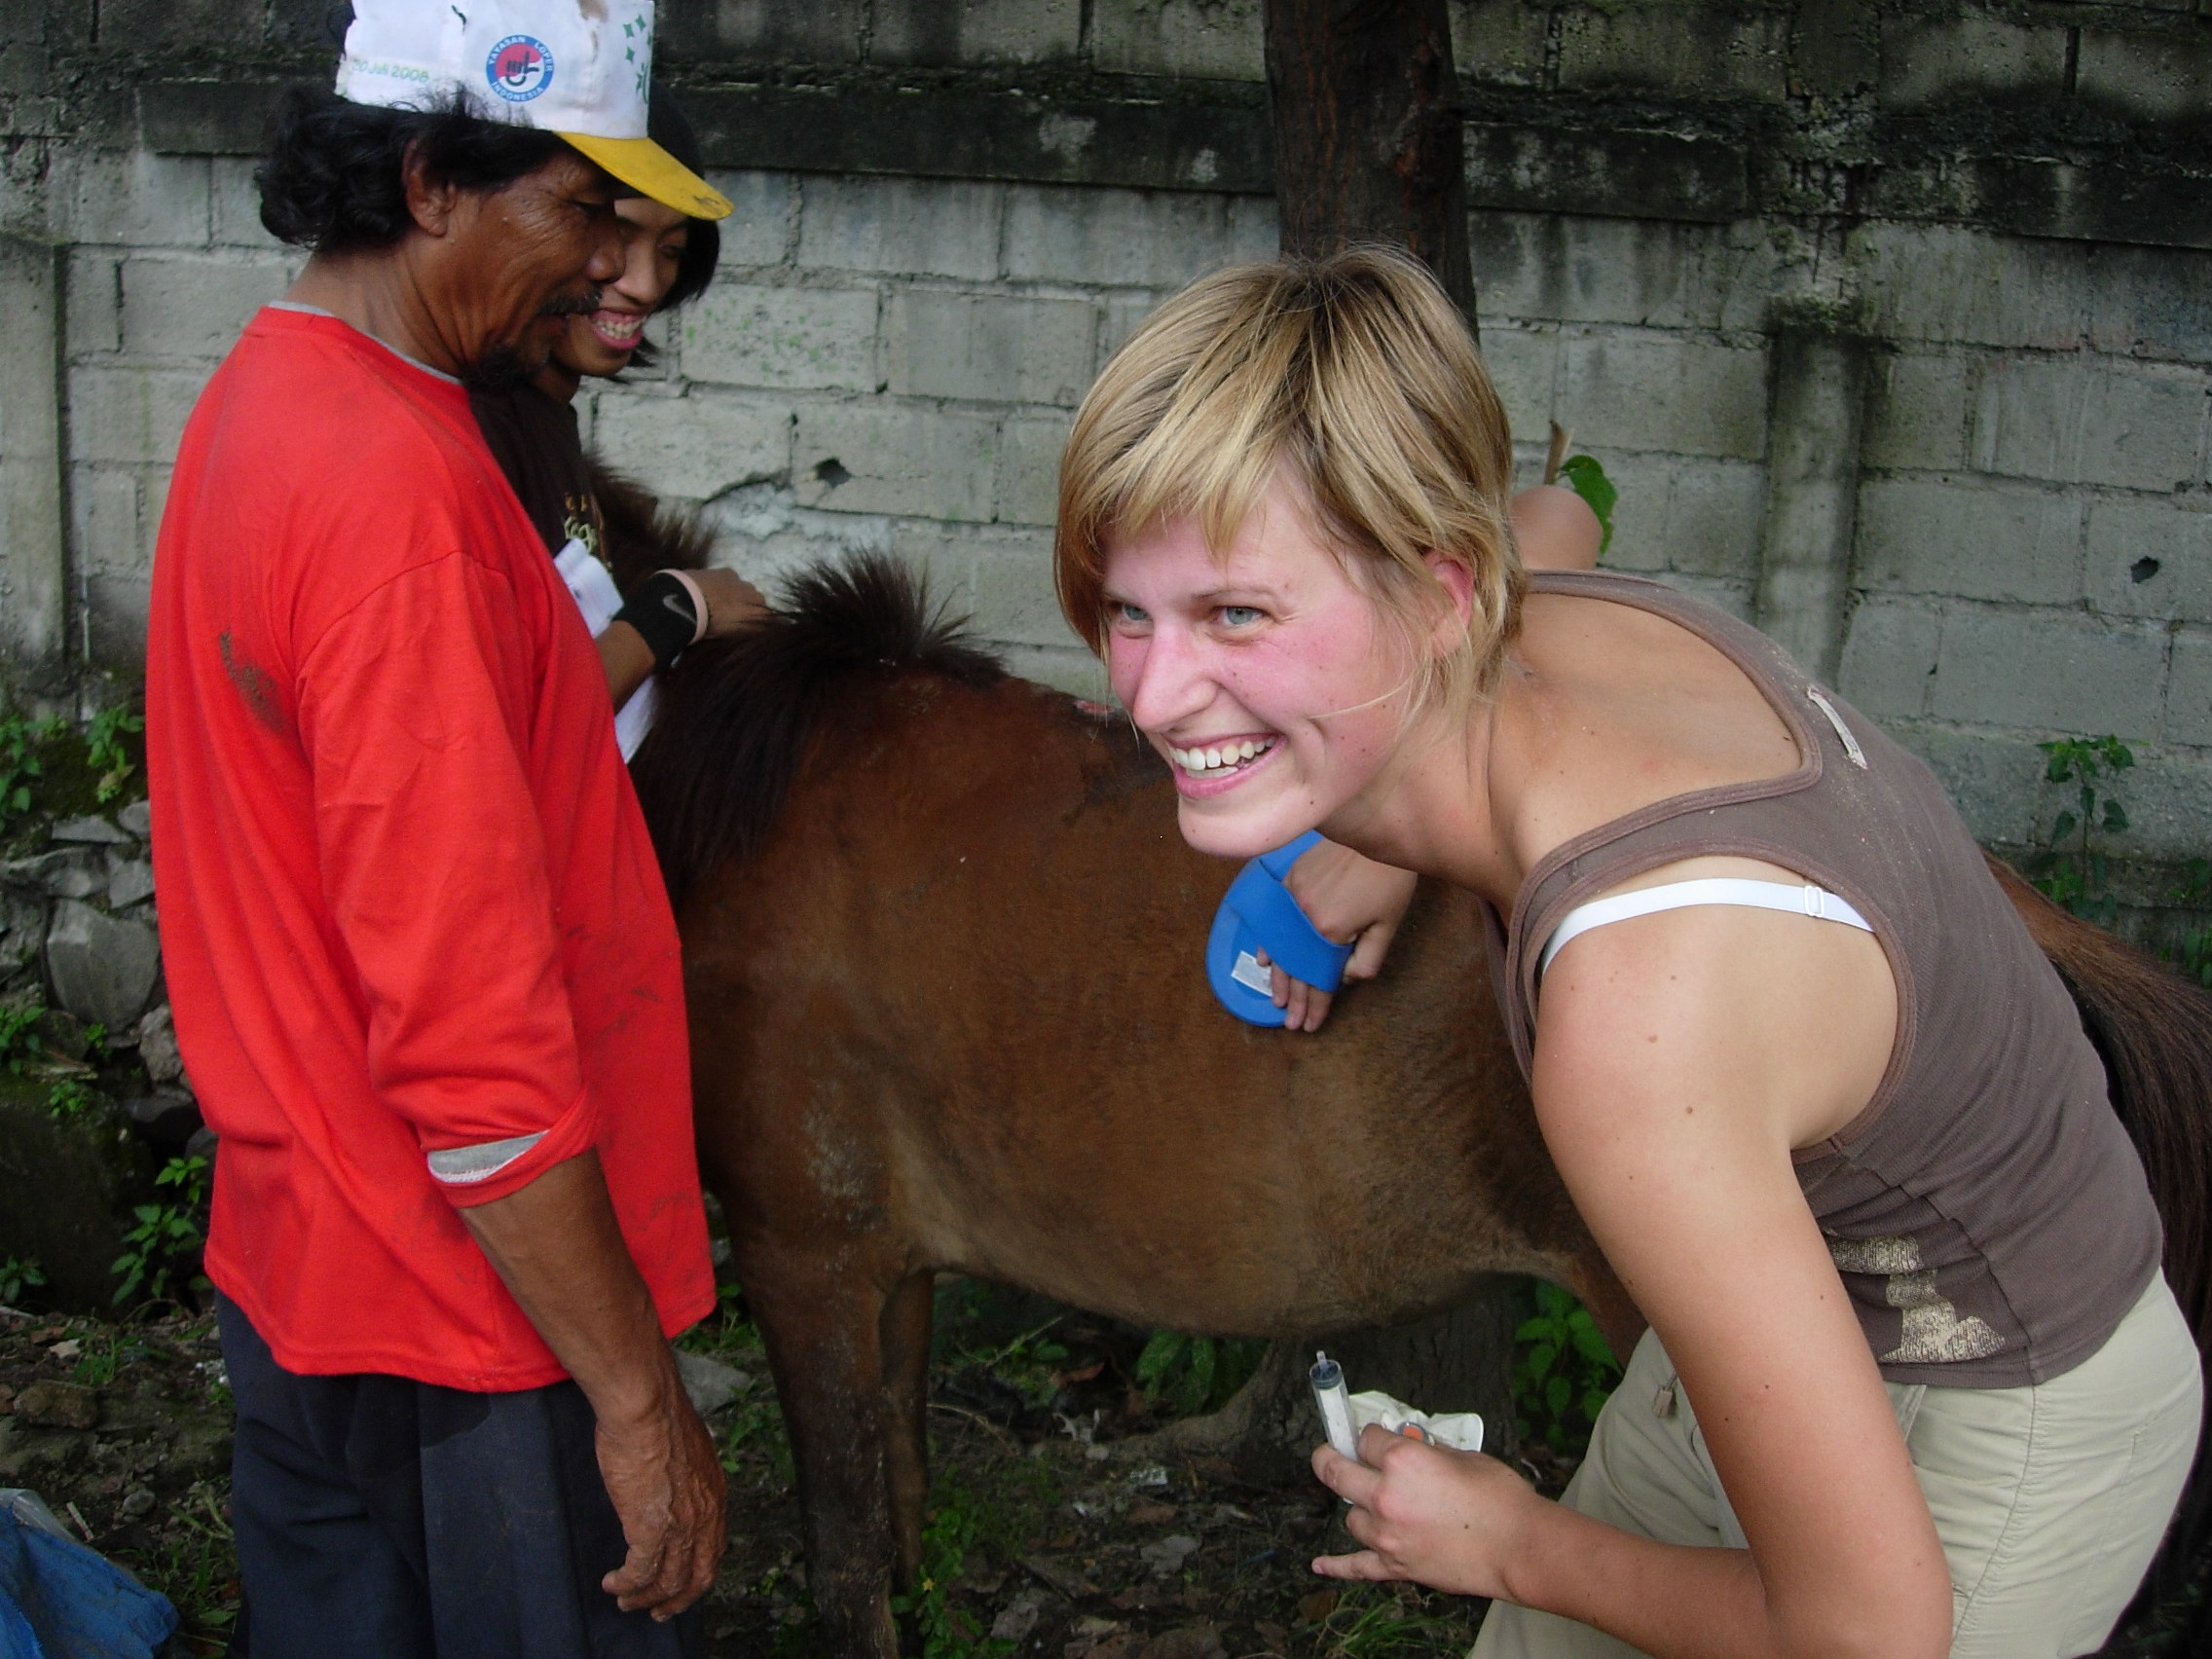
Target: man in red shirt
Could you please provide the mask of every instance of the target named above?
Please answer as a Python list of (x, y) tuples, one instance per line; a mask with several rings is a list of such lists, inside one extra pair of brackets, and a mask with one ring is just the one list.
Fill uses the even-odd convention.
[(220, 1143), (207, 1257), (240, 1419), (232, 1503), (255, 1658), (559, 1659), (696, 1651), (695, 1602), (726, 1542), (716, 1448), (683, 1394), (667, 1341), (716, 1303), (692, 1146), (679, 943), (645, 828), (616, 749), (605, 681), (586, 626), (471, 419), (467, 387), (534, 374), (559, 332), (619, 267), (615, 197), (637, 189), (687, 213), (719, 217), (728, 205), (644, 136), (650, 9), (640, 0), (481, 0), (462, 13), (424, 0), (356, 0), (338, 97), (294, 94), (261, 176), (265, 224), (313, 254), (284, 301), (259, 313), (204, 391), (184, 432), (156, 556), (148, 654), (148, 743), (166, 968), (181, 1048)]

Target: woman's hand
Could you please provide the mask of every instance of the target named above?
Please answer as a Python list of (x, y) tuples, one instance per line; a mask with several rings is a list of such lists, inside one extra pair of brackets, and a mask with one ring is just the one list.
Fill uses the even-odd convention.
[[(1414, 873), (1373, 861), (1326, 839), (1298, 858), (1286, 880), (1290, 893), (1326, 939), (1355, 945), (1344, 975), (1346, 981), (1373, 979), (1379, 972), (1419, 880)], [(1292, 977), (1261, 952), (1256, 959), (1271, 969), (1274, 1005), (1286, 1010), (1285, 1030), (1318, 1030), (1330, 1010), (1332, 995)]]
[(1351, 1503), (1345, 1527), (1366, 1548), (1358, 1553), (1315, 1558), (1311, 1569), (1324, 1576), (1359, 1580), (1407, 1579), (1456, 1594), (1508, 1599), (1508, 1563), (1553, 1508), (1502, 1462), (1484, 1455), (1446, 1449), (1371, 1424), (1360, 1436), (1361, 1460), (1354, 1462), (1325, 1445), (1314, 1450), (1311, 1466), (1324, 1484)]
[(740, 631), (766, 616), (768, 608), (762, 594), (755, 585), (725, 568), (710, 567), (688, 572), (697, 583), (707, 602), (709, 614), (706, 638), (719, 638)]

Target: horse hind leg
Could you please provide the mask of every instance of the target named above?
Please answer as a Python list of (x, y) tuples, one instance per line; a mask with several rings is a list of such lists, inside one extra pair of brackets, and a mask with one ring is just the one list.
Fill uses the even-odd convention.
[(934, 1309), (935, 1273), (925, 1270), (906, 1276), (886, 1299), (881, 1318), (886, 1467), (891, 1525), (896, 1541), (900, 1585), (910, 1586), (918, 1580), (922, 1566), (922, 1530), (929, 1485), (926, 1410), (929, 1360)]
[[(786, 1260), (778, 1272), (741, 1264), (756, 1321), (765, 1342), (793, 1452), (806, 1533), (810, 1587), (820, 1620), (822, 1652), (837, 1659), (897, 1659), (899, 1644), (890, 1604), (893, 1561), (905, 1553), (903, 1530), (894, 1534), (890, 1472), (903, 1455), (893, 1451), (903, 1434), (889, 1411), (882, 1337), (904, 1284), (888, 1296), (865, 1271), (833, 1272)], [(914, 1506), (914, 1550), (919, 1555), (919, 1503)]]

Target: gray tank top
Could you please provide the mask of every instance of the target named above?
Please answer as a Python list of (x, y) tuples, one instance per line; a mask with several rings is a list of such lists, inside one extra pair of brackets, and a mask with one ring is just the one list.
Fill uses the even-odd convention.
[(1722, 854), (1771, 862), (1843, 897), (1869, 921), (1896, 976), (1900, 1022), (1887, 1072), (1865, 1109), (1835, 1137), (1795, 1153), (1796, 1172), (1885, 1378), (1899, 1382), (1996, 1388), (2042, 1382), (2065, 1372), (2099, 1349), (2160, 1266), (2161, 1230), (2139, 1160), (2108, 1099), (2105, 1074), (2062, 980), (2032, 940), (1933, 773), (1832, 692), (1812, 682), (1776, 645), (1746, 624), (1657, 582), (1604, 572), (1534, 572), (1530, 590), (1622, 603), (1676, 622), (1722, 651), (1753, 681), (1793, 736), (1803, 763), (1791, 774), (1662, 799), (1559, 846), (1529, 873), (1505, 924), (1490, 913), (1493, 975), (1523, 1071), (1530, 1066), (1541, 947), (1567, 912), (1641, 872), (1685, 859)]

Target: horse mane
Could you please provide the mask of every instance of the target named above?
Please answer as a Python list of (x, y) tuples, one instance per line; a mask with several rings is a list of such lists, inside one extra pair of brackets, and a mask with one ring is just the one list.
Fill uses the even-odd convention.
[(916, 672), (940, 675), (970, 685), (988, 685), (1006, 678), (1002, 664), (971, 642), (966, 617), (952, 618), (931, 599), (926, 582), (890, 556), (869, 553), (838, 565), (819, 564), (790, 576), (769, 618), (741, 635), (700, 642), (661, 677), (656, 723), (632, 762), (632, 774), (673, 903), (679, 906), (692, 884), (723, 863), (752, 858), (773, 827), (819, 718), (840, 693), (857, 683)]
[(590, 461), (591, 488), (600, 507), (605, 535), (605, 553), (618, 591), (626, 596), (650, 573), (665, 569), (697, 570), (710, 564), (715, 545), (715, 533), (694, 514), (668, 506), (624, 474), (594, 458)]

